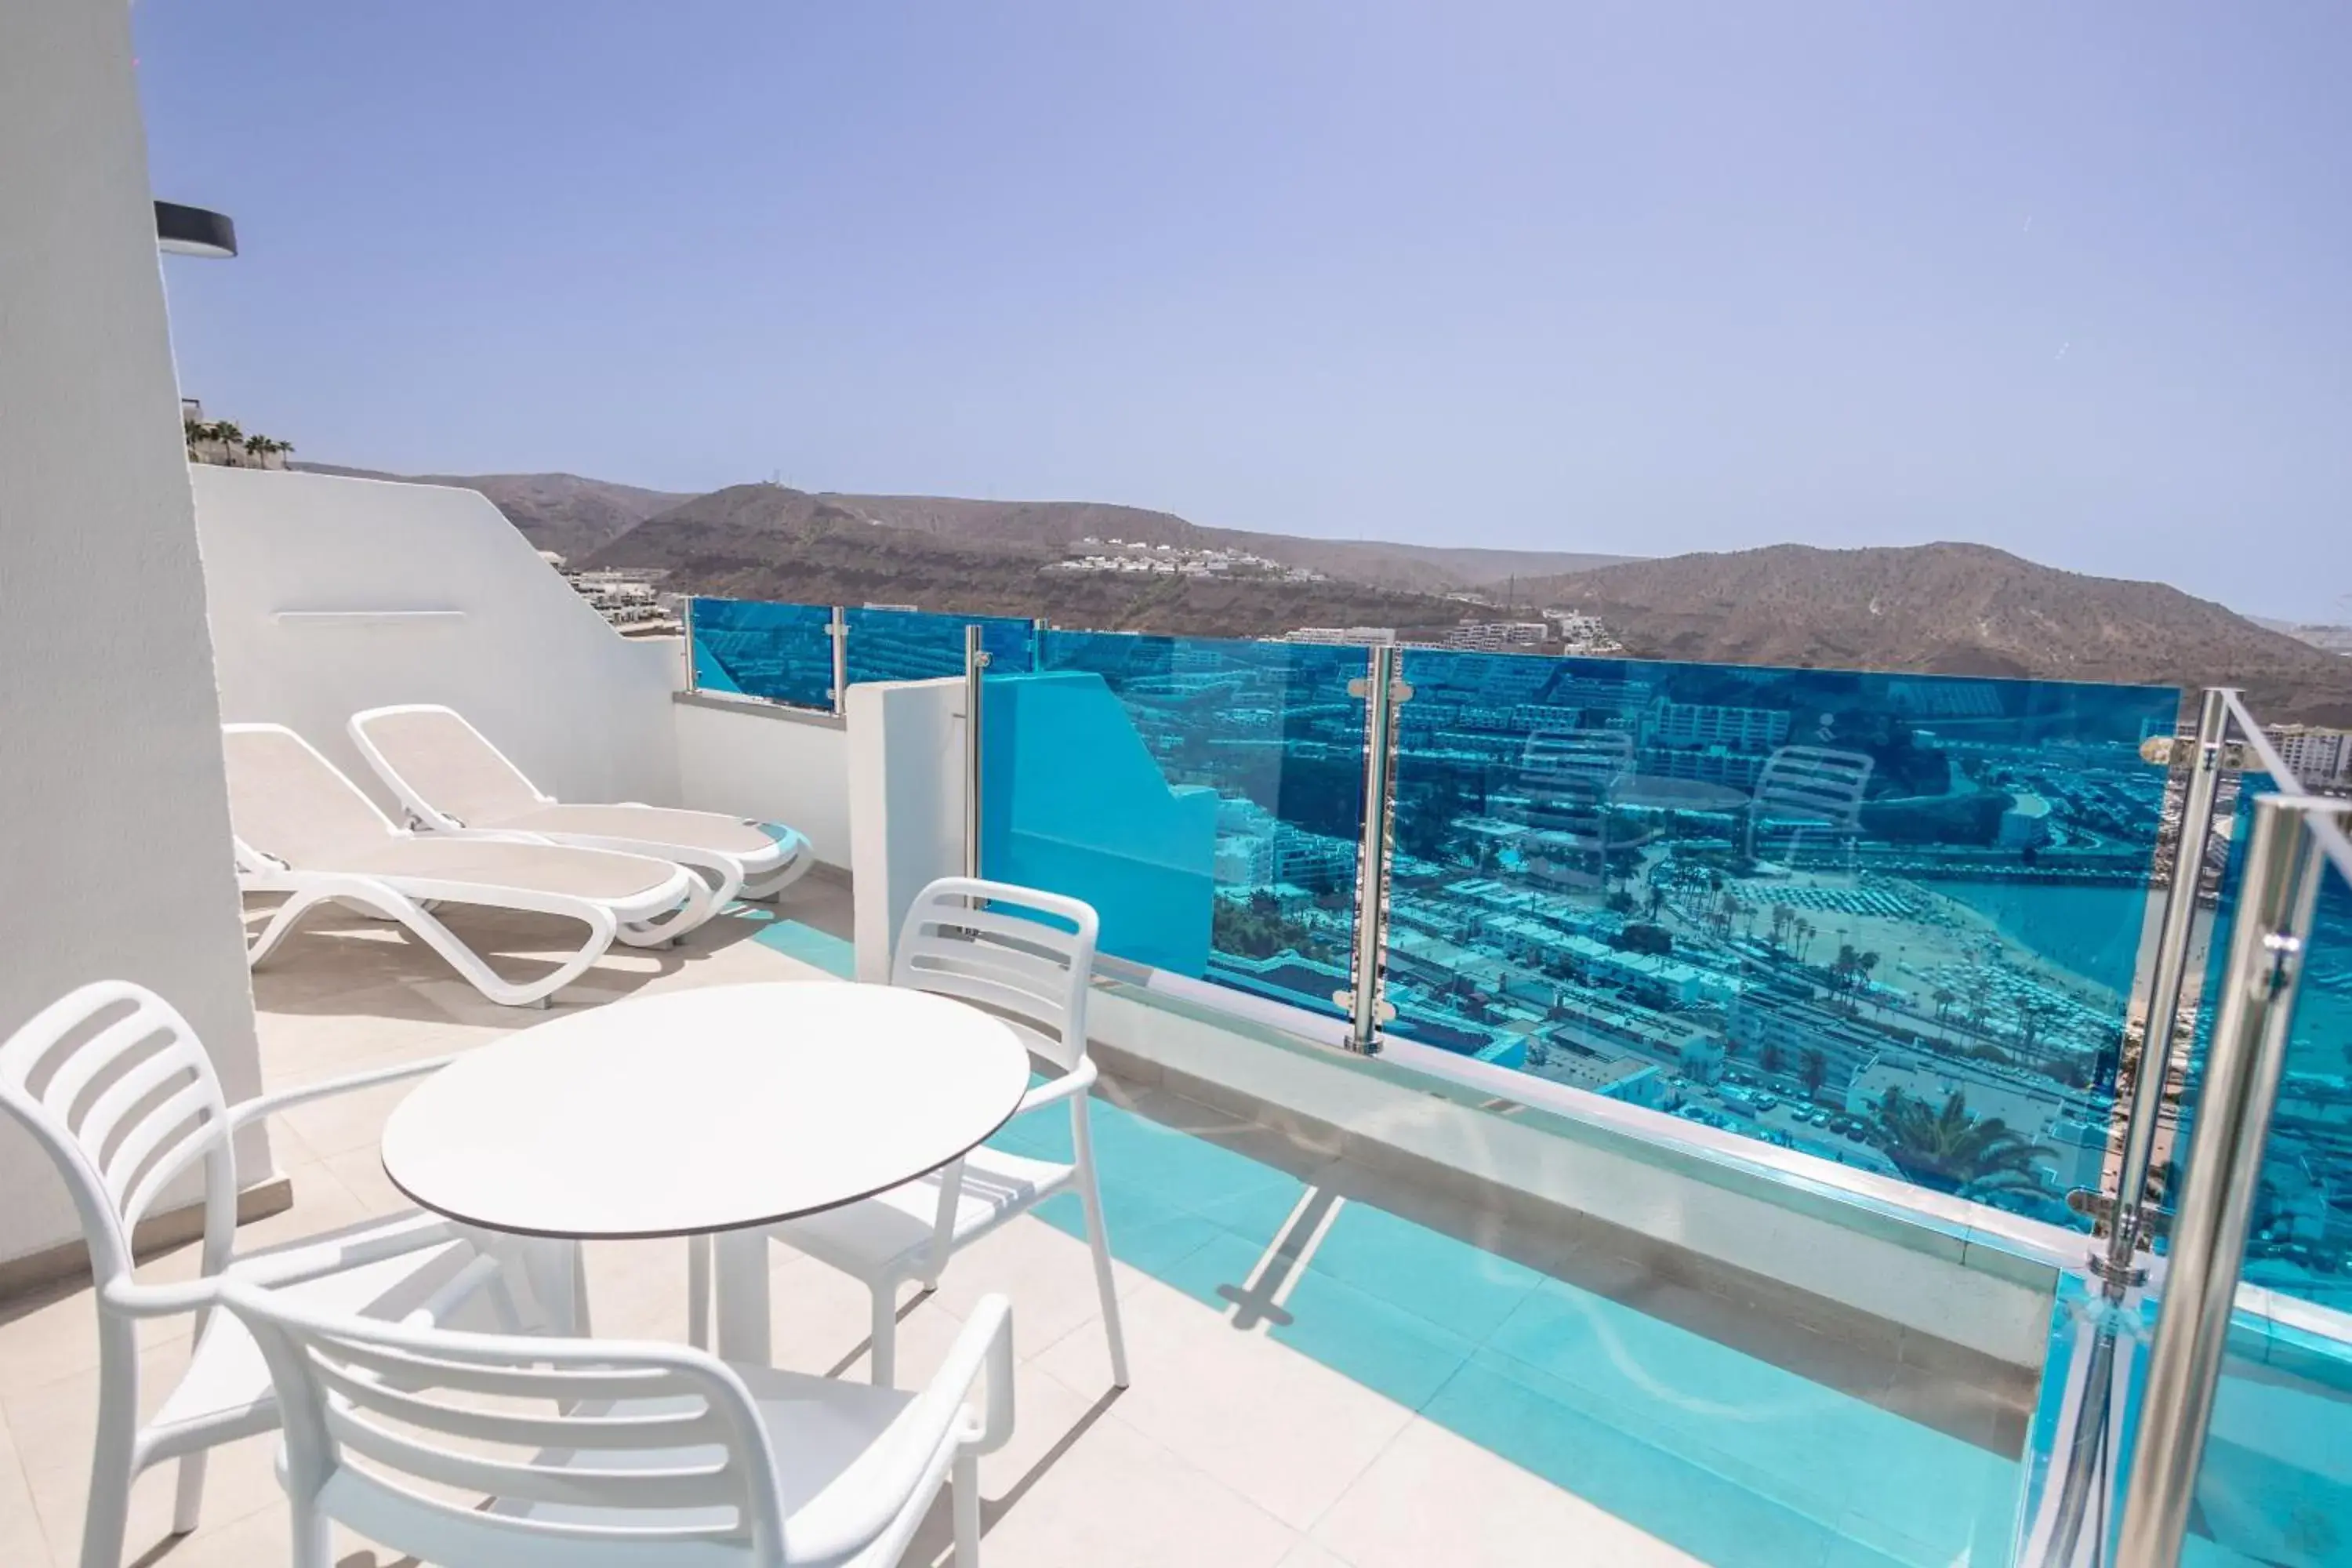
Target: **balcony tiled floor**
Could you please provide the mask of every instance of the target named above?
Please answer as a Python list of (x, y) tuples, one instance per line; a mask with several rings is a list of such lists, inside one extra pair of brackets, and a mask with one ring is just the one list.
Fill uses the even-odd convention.
[[(908, 1303), (901, 1332), (902, 1377), (926, 1376), (981, 1292), (1010, 1294), (1021, 1358), (1016, 1437), (983, 1465), (987, 1561), (998, 1565), (1190, 1564), (1395, 1568), (1556, 1562), (1830, 1565), (2003, 1562), (2020, 1417), (2016, 1388), (1974, 1389), (1767, 1321), (1620, 1259), (1587, 1258), (1165, 1092), (1109, 1084), (1095, 1117), (1136, 1380), (1113, 1390), (1073, 1199), (1058, 1200), (960, 1257), (936, 1298)], [(265, 1073), (273, 1087), (478, 1044), (546, 1016), (492, 1007), (392, 929), (352, 919), (291, 943), (257, 979)], [(0, 1563), (73, 1563), (94, 1402), (95, 1349), (86, 1289), (0, 1306)], [(781, 912), (715, 921), (678, 953), (615, 952), (562, 1000), (573, 1007), (642, 991), (771, 978), (823, 983), (846, 965), (847, 895), (838, 887), (804, 881)], [(247, 1246), (402, 1207), (376, 1162), (375, 1137), (400, 1088), (299, 1110), (276, 1124), (276, 1157), (295, 1184), (295, 1209), (247, 1228)], [(284, 1515), (269, 1469), (274, 1439), (250, 1439), (215, 1460), (203, 1529), (177, 1543), (162, 1535), (169, 1474), (148, 1475), (135, 1496), (131, 1560), (179, 1568), (238, 1568), (284, 1560)], [(793, 1367), (861, 1376), (866, 1314), (862, 1287), (778, 1249), (773, 1267), (777, 1355)], [(588, 1248), (599, 1331), (682, 1338), (684, 1247), (656, 1241)], [(518, 963), (555, 946), (531, 923), (480, 921), (461, 929)], [(145, 1352), (159, 1380), (187, 1353), (184, 1322), (150, 1329)], [(1041, 1117), (1004, 1133), (1008, 1144), (1049, 1152), (1067, 1123)], [(352, 1540), (337, 1552), (342, 1568), (393, 1568), (392, 1556)], [(944, 1558), (944, 1519), (938, 1520), (911, 1562)], [(149, 1265), (161, 1277), (193, 1266), (186, 1249)]]

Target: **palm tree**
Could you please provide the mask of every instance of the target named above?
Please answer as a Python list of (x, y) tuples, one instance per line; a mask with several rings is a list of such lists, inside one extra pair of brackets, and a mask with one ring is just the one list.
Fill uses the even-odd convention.
[(2032, 1163), (2043, 1150), (1997, 1117), (1979, 1118), (1968, 1113), (1964, 1090), (1953, 1089), (1937, 1111), (1927, 1100), (1907, 1096), (1898, 1088), (1890, 1087), (1875, 1110), (1875, 1133), (1886, 1155), (1906, 1177), (1931, 1189), (1954, 1194), (2011, 1191), (2038, 1185)]

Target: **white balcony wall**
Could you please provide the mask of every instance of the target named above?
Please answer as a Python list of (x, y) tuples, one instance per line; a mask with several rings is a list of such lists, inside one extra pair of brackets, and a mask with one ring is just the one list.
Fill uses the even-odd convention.
[(547, 564), (489, 501), (473, 490), (310, 474), (201, 467), (193, 470), (223, 710), (228, 720), (282, 721), (308, 738), (390, 806), (349, 743), (344, 724), (354, 710), (397, 702), (444, 702), (463, 713), (543, 788), (562, 799), (681, 804), (670, 700), (679, 662), (674, 639), (624, 639)]
[(858, 980), (886, 982), (896, 934), (918, 891), (933, 879), (962, 870), (964, 800), (964, 684), (961, 677), (940, 679), (852, 685), (847, 690), (847, 774), (853, 847), (853, 919)]
[(731, 698), (681, 696), (674, 708), (682, 803), (689, 807), (790, 825), (807, 837), (821, 863), (845, 871), (851, 863), (846, 732), (841, 721)]
[[(197, 537), (192, 512), (125, 7), (69, 0), (10, 0), (0, 7), (0, 1037), (74, 985), (110, 976), (140, 981), (171, 999), (198, 1029), (233, 1099), (258, 1089), (254, 1018), (227, 846), (228, 820)], [(48, 1162), (11, 1121), (0, 1121), (0, 1280), (79, 1243), (73, 1210)], [(248, 1179), (267, 1174), (267, 1147), (257, 1134), (239, 1151)]]

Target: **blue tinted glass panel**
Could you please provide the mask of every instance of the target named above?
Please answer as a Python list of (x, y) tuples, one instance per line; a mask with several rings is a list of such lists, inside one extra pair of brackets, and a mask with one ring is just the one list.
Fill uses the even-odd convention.
[(1364, 784), (1364, 705), (1347, 689), (1367, 668), (1362, 648), (1053, 631), (1043, 634), (1037, 674), (989, 681), (984, 734), (982, 860), (985, 874), (1069, 893), (1097, 907), (1105, 952), (1328, 1014), (1338, 1012), (1331, 994), (1348, 986)]
[[(2190, 1548), (2183, 1562), (2352, 1565), (2352, 1479), (2336, 1457), (2352, 1453), (2352, 1339), (2344, 1314), (2352, 1305), (2347, 1255), (2352, 1230), (2352, 1084), (2347, 1084), (2347, 1051), (2352, 1051), (2352, 886), (2332, 869), (2324, 873), (2288, 1041), (2277, 1106), (2271, 1124), (2240, 1279), (2325, 1310), (2315, 1311), (2288, 1301), (2236, 1312), (2194, 1494)], [(2273, 780), (2256, 774), (2245, 781), (2232, 845), (2242, 852), (2252, 798), (2270, 791)], [(2221, 927), (2235, 911), (2240, 854), (2232, 854)], [(2210, 1027), (2212, 990), (2201, 1023)]]
[(1400, 1035), (1854, 1166), (2070, 1226), (2069, 1190), (2096, 1187), (2109, 1126), (2116, 1054), (2139, 960), (2167, 773), (2138, 755), (2143, 738), (2173, 730), (2179, 693), (2167, 689), (1407, 650), (1388, 987)]
[[(2331, 868), (2319, 891), (2277, 1101), (2270, 1130), (2242, 1278), (2339, 1310), (2352, 1310), (2352, 888)], [(2254, 800), (2276, 790), (2270, 775), (2248, 774), (2242, 783), (2235, 809), (2226, 819), (2230, 837), (2204, 967), (2206, 980), (2165, 1194), (2171, 1198), (2187, 1162), (2196, 1105), (2235, 918)]]
[(2331, 874), (2320, 891), (2288, 1044), (2278, 1108), (2273, 1119), (2246, 1267), (2246, 1279), (2342, 1311), (2352, 1310), (2352, 885)]
[(831, 607), (697, 597), (691, 603), (693, 678), (696, 689), (747, 695), (800, 707), (831, 709), (832, 648), (828, 631)]
[(850, 683), (933, 679), (964, 674), (965, 626), (980, 624), (992, 670), (1002, 673), (1025, 671), (1031, 667), (1033, 624), (1021, 618), (857, 607), (848, 609), (847, 677)]

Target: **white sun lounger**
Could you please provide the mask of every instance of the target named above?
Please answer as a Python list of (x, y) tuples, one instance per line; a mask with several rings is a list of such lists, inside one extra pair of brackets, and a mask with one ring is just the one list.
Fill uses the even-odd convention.
[(554, 843), (656, 856), (695, 868), (712, 883), (711, 914), (736, 899), (772, 900), (805, 872), (814, 860), (807, 840), (792, 828), (709, 812), (636, 805), (565, 804), (541, 792), (489, 740), (447, 706), (411, 704), (360, 711), (349, 721), (349, 733), (364, 759), (405, 808), (417, 829), (434, 835), (538, 837)]
[[(420, 835), (398, 826), (308, 742), (280, 724), (225, 724), (223, 728), (238, 885), (245, 890), (290, 894), (247, 952), (249, 964), (257, 966), (317, 905), (336, 900), (397, 921), (425, 942), (490, 1000), (508, 1005), (537, 1005), (579, 975), (617, 940), (637, 946), (659, 945), (708, 917), (709, 893), (698, 876), (665, 859), (540, 842)], [(429, 911), (444, 902), (539, 912), (577, 920), (590, 928), (588, 941), (551, 973), (523, 984), (505, 980)]]

